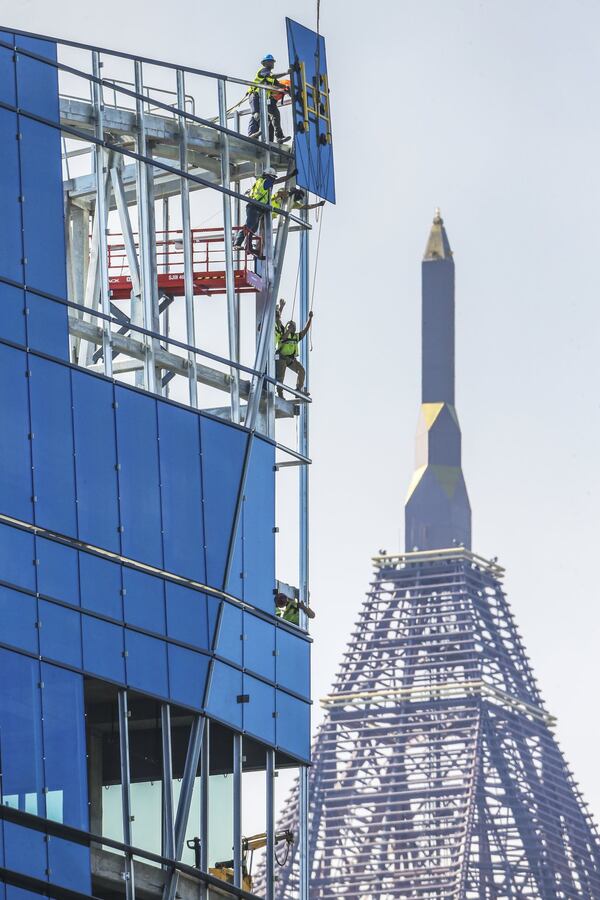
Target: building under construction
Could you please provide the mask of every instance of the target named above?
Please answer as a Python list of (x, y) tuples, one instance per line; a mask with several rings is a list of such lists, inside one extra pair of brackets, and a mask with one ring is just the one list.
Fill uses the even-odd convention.
[[(308, 535), (309, 394), (275, 380), (275, 304), (288, 269), (299, 285), (297, 316), (303, 325), (309, 313), (309, 251), (312, 198), (335, 201), (327, 63), (323, 37), (287, 20), (288, 58), (278, 67), (288, 78), (277, 100), (268, 79), (239, 78), (7, 29), (0, 32), (0, 118), (2, 209), (0, 221), (0, 670), (0, 889), (7, 900), (42, 895), (60, 900), (255, 897), (251, 865), (253, 852), (263, 853), (263, 897), (274, 897), (275, 864), (293, 844), (301, 860), (297, 896), (308, 898), (307, 786), (310, 734)], [(300, 814), (294, 832), (275, 833), (276, 786), (295, 772)], [(272, 142), (269, 128), (280, 114), (294, 142)], [(265, 180), (269, 171), (289, 189), (276, 206)], [(256, 223), (236, 245), (250, 210)], [(307, 348), (301, 343), (299, 362), (308, 370)], [(282, 479), (288, 504), (278, 506)]]
[[(503, 568), (471, 550), (471, 511), (461, 467), (461, 436), (454, 398), (454, 260), (439, 212), (431, 229), (422, 266), (422, 400), (417, 437), (416, 466), (405, 507), (406, 553), (374, 557), (374, 580), (361, 609), (330, 694), (324, 698), (325, 717), (314, 742), (310, 778), (310, 898), (445, 900), (505, 900), (515, 898), (599, 900), (600, 894), (600, 845), (596, 828), (556, 740), (554, 720), (544, 704), (502, 586)], [(278, 898), (294, 897), (301, 871), (296, 864), (284, 871), (275, 891)], [(291, 796), (280, 825), (293, 829), (300, 816), (297, 799)]]

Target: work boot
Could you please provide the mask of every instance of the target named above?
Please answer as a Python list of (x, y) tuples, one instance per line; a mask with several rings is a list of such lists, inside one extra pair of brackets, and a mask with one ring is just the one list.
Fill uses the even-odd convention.
[(276, 138), (277, 144), (281, 145), (291, 140), (291, 136), (286, 136), (282, 134)]

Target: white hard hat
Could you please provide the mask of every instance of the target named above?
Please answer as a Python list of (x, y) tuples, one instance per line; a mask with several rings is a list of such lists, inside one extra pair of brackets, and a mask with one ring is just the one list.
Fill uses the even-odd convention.
[(265, 176), (269, 176), (274, 178), (278, 175), (277, 174), (276, 170), (272, 167), (268, 167), (264, 169), (263, 174)]

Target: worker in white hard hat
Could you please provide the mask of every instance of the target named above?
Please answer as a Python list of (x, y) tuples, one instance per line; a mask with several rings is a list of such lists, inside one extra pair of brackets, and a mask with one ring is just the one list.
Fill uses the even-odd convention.
[[(278, 178), (276, 170), (268, 166), (256, 180), (249, 192), (250, 199), (266, 205), (271, 204), (272, 194), (272, 189), (275, 184), (284, 182), (292, 178), (297, 174), (296, 169), (288, 175), (284, 175)], [(264, 212), (262, 208), (252, 203), (246, 203), (246, 222), (243, 228), (239, 230), (233, 246), (238, 249), (246, 243), (246, 252), (252, 252), (252, 239), (257, 231)]]
[(290, 140), (290, 136), (285, 136), (281, 126), (281, 118), (279, 109), (277, 105), (277, 97), (288, 91), (290, 86), (279, 81), (278, 76), (273, 73), (276, 60), (271, 54), (266, 54), (261, 61), (261, 67), (258, 71), (248, 92), (250, 108), (252, 113), (247, 133), (251, 137), (258, 137), (260, 132), (260, 89), (257, 85), (268, 85), (270, 89), (265, 91), (269, 124), (269, 142), (275, 138), (278, 144), (282, 144)]

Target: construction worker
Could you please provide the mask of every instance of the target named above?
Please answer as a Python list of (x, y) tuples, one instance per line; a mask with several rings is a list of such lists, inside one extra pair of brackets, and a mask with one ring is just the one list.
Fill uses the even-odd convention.
[(282, 298), (276, 307), (275, 314), (275, 344), (276, 352), (278, 352), (280, 343), (285, 329), (282, 321), (281, 314), (285, 305), (285, 300)]
[[(287, 323), (280, 338), (276, 362), (276, 382), (284, 383), (285, 375), (288, 368), (297, 374), (296, 391), (303, 391), (305, 376), (305, 369), (298, 359), (298, 344), (307, 334), (311, 326), (313, 315), (311, 310), (306, 325), (300, 332), (296, 332), (296, 324), (292, 319)], [(279, 386), (277, 390), (278, 396), (283, 397), (283, 389)]]
[[(274, 137), (279, 145), (291, 140), (289, 136), (285, 136), (282, 129), (280, 113), (277, 103), (276, 95), (288, 91), (288, 86), (281, 83), (273, 72), (275, 60), (271, 54), (267, 54), (261, 61), (261, 66), (254, 79), (254, 85), (271, 85), (279, 90), (265, 90), (269, 125), (269, 142), (273, 142)], [(248, 91), (250, 107), (252, 114), (248, 128), (248, 137), (258, 137), (260, 132), (260, 88), (253, 86)]]
[(306, 613), (307, 617), (311, 619), (315, 619), (315, 613), (311, 608), (299, 600), (289, 598), (283, 593), (276, 594), (276, 615), (286, 621), (295, 625), (299, 625), (299, 616), (300, 610)]
[(326, 201), (321, 200), (312, 204), (306, 203), (306, 192), (302, 189), (297, 187), (290, 190), (283, 188), (277, 191), (272, 200), (272, 205), (279, 207), (283, 206), (291, 195), (292, 199), (291, 209), (299, 210), (310, 210), (324, 206)]
[[(289, 180), (297, 174), (296, 169), (289, 175), (285, 175), (277, 178), (276, 170), (271, 167), (266, 167), (261, 176), (257, 178), (249, 193), (249, 198), (264, 204), (270, 204), (273, 185)], [(252, 252), (252, 238), (257, 231), (264, 212), (262, 208), (249, 202), (246, 206), (246, 223), (237, 235), (233, 246), (239, 250), (246, 240), (246, 252)]]

